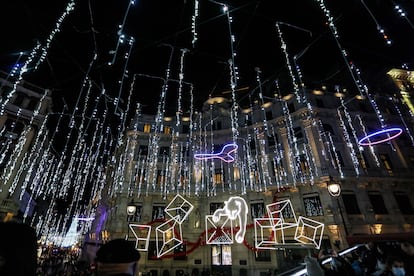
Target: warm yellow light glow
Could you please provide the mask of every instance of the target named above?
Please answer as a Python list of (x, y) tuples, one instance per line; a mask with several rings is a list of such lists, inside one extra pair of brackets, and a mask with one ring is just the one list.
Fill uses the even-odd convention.
[(373, 224), (371, 227), (373, 233), (379, 235), (377, 234), (381, 234), (382, 230), (382, 226), (384, 225), (380, 224)]
[(339, 92), (334, 93), (335, 96), (339, 98), (343, 98), (345, 95), (346, 94)]
[(324, 93), (324, 92), (320, 90), (316, 90), (316, 89), (311, 92), (315, 95), (323, 95)]
[(286, 101), (290, 100), (293, 96), (293, 94), (289, 94), (281, 98), (284, 100), (285, 101)]
[(234, 180), (239, 180), (240, 178), (240, 171), (238, 167), (234, 167), (233, 176), (234, 176)]
[(262, 105), (263, 108), (267, 108), (271, 106), (272, 104), (272, 102), (267, 102)]
[(222, 97), (212, 97), (214, 98), (209, 98), (207, 101), (208, 104), (213, 105), (211, 104), (216, 104), (223, 103), (226, 99)]

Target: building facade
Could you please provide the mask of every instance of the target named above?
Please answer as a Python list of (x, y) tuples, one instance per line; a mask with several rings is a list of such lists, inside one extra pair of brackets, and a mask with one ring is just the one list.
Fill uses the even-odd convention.
[[(16, 85), (11, 77), (2, 72), (0, 79), (1, 104), (2, 108), (0, 116), (0, 146), (1, 144), (0, 175), (0, 221), (6, 221), (11, 219), (17, 215), (19, 211), (24, 213), (28, 204), (35, 204), (31, 198), (30, 193), (25, 192), (21, 199), (20, 196), (22, 183), (17, 181), (22, 178), (22, 168), (28, 169), (22, 163), (25, 157), (34, 146), (37, 134), (45, 120), (47, 114), (50, 113), (52, 105), (51, 91), (43, 89), (23, 81)], [(8, 100), (8, 98), (11, 92), (11, 96)], [(33, 206), (28, 208), (33, 209)]]
[[(266, 249), (257, 248), (257, 218), (268, 218), (267, 206), (286, 200), (291, 202), (294, 214), (308, 218), (324, 225), (324, 230), (320, 237), (322, 247), (346, 248), (353, 244), (373, 239), (410, 239), (414, 238), (413, 178), (414, 161), (413, 118), (409, 107), (399, 95), (387, 96), (350, 96), (343, 90), (323, 88), (319, 90), (303, 90), (296, 94), (272, 98), (269, 102), (260, 98), (245, 110), (222, 98), (211, 98), (206, 102), (202, 112), (186, 115), (178, 113), (176, 117), (154, 116), (138, 113), (132, 122), (107, 172), (108, 179), (88, 241), (99, 244), (114, 238), (126, 238), (136, 243), (142, 254), (139, 266), (140, 273), (154, 275), (207, 275), (266, 275), (283, 272), (301, 263), (305, 255), (319, 247), (314, 244), (298, 244), (295, 240), (295, 230), (287, 229), (283, 234), (267, 229), (267, 236), (279, 242)], [(206, 216), (213, 215), (230, 197), (242, 197), (249, 209), (243, 243), (209, 244), (207, 236), (212, 231)], [(165, 211), (178, 195), (189, 202), (193, 207), (177, 229), (181, 231), (176, 239), (175, 226), (159, 232), (168, 220), (174, 224), (174, 216)], [(152, 226), (148, 237), (138, 244), (134, 229), (138, 225)], [(339, 184), (340, 194), (331, 194), (327, 188), (333, 184)], [(163, 248), (169, 252), (160, 256), (160, 247), (166, 244), (165, 239), (175, 241)], [(229, 144), (237, 149), (229, 154), (223, 150)], [(205, 154), (205, 160), (194, 158), (195, 154)], [(135, 206), (127, 212), (127, 207)]]

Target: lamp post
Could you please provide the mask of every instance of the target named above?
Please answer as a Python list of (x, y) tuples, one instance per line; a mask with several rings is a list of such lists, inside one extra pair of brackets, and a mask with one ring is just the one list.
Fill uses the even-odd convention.
[(132, 199), (132, 201), (128, 203), (126, 210), (127, 214), (127, 223), (128, 221), (127, 229), (127, 233), (126, 240), (130, 239), (129, 238), (129, 229), (130, 227), (129, 222), (130, 222), (129, 218), (130, 216), (134, 216), (136, 212), (137, 208), (137, 207), (133, 201)]
[(346, 236), (350, 235), (349, 234), (349, 233), (343, 214), (339, 199), (339, 197), (341, 193), (341, 188), (340, 183), (336, 181), (330, 176), (327, 184), (327, 188), (329, 193), (332, 197), (336, 198), (338, 208), (342, 224), (343, 225)]

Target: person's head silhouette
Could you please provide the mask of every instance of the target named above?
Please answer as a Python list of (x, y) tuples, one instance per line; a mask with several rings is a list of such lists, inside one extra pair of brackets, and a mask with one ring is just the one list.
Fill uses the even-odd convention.
[(137, 251), (131, 243), (123, 239), (114, 239), (103, 245), (99, 248), (96, 254), (96, 270), (98, 276), (117, 275), (135, 275), (138, 259), (139, 261), (140, 255), (138, 251)]

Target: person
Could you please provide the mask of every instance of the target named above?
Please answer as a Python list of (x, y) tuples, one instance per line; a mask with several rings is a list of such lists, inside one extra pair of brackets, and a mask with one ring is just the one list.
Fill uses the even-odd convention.
[(387, 258), (386, 262), (386, 266), (384, 270), (381, 274), (378, 275), (383, 276), (400, 276), (411, 275), (406, 273), (404, 269), (404, 264), (403, 260), (399, 257), (395, 256), (391, 256)]
[[(327, 249), (329, 250), (321, 250), (319, 253), (318, 257), (320, 261), (321, 265), (324, 270), (326, 276), (332, 275), (339, 276), (341, 275), (346, 276), (352, 276), (356, 275), (356, 274), (350, 263), (344, 258), (339, 255), (336, 251), (332, 249)], [(330, 257), (331, 257), (331, 261), (328, 263), (324, 265), (322, 265), (323, 260)]]
[(310, 256), (305, 256), (304, 261), (306, 266), (307, 274), (309, 276), (324, 276), (325, 274), (324, 270), (322, 268), (317, 259)]
[(402, 242), (400, 245), (400, 247), (403, 252), (403, 258), (405, 266), (404, 266), (406, 273), (406, 275), (414, 275), (414, 244), (411, 242)]
[(377, 248), (374, 242), (370, 241), (362, 248), (362, 252), (360, 253), (361, 259), (361, 266), (363, 270), (365, 275), (370, 275), (374, 273), (377, 270), (378, 254)]
[(134, 276), (137, 269), (137, 263), (140, 257), (139, 251), (129, 242), (123, 239), (114, 239), (102, 245), (98, 250), (96, 254), (96, 276), (116, 276)]
[(0, 276), (6, 276), (10, 275), (17, 276), (27, 276), (36, 275), (37, 261), (37, 238), (35, 229), (23, 223), (11, 222), (0, 222)]

